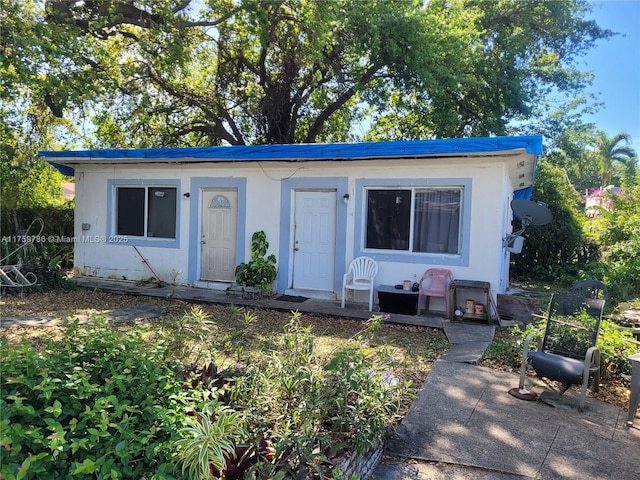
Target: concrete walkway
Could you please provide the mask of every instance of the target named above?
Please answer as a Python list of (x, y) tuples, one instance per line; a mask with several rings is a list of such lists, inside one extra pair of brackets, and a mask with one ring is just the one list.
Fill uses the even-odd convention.
[[(473, 365), (478, 349), (473, 342), (455, 344), (448, 353), (436, 361), (412, 406), (388, 446), (385, 456), (372, 476), (379, 480), (428, 479), (621, 479), (640, 479), (640, 415), (636, 415), (633, 428), (625, 427), (627, 412), (616, 407), (588, 397), (585, 412), (577, 411), (579, 392), (571, 390), (561, 396), (550, 390), (539, 380), (527, 378), (527, 387), (540, 394), (542, 401), (529, 402), (516, 399), (507, 393), (509, 389), (518, 386), (518, 375)], [(472, 326), (475, 333), (456, 331), (450, 338), (482, 335), (482, 327)], [(449, 330), (463, 330), (470, 326), (450, 325)]]
[[(625, 426), (627, 412), (588, 396), (585, 413), (577, 412), (578, 392), (571, 390), (559, 397), (535, 379), (527, 379), (527, 386), (537, 393), (541, 393), (541, 402), (526, 402), (510, 396), (507, 390), (518, 385), (518, 375), (477, 366), (483, 353), (493, 339), (495, 326), (452, 322), (437, 316), (416, 316), (392, 314), (385, 321), (409, 325), (442, 328), (453, 346), (434, 365), (412, 406), (390, 442), (383, 458), (372, 477), (378, 480), (431, 479), (467, 479), (496, 480), (529, 478), (534, 479), (640, 479), (640, 414), (631, 428)], [(186, 287), (141, 286), (128, 282), (78, 277), (74, 281), (83, 287), (118, 293), (247, 306), (347, 318), (368, 319), (373, 314), (358, 304), (350, 304), (344, 309), (335, 301), (309, 299), (301, 303), (286, 302), (273, 299), (263, 300), (240, 299), (226, 296), (224, 292)], [(149, 309), (111, 313), (117, 322), (148, 314), (154, 316), (160, 313), (152, 304)], [(1, 325), (24, 325), (23, 320), (38, 326), (51, 319), (25, 319), (4, 317)]]

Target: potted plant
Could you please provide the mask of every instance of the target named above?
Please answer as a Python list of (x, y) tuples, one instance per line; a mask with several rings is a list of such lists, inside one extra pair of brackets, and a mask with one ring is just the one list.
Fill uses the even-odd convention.
[(264, 231), (257, 231), (253, 233), (251, 243), (251, 257), (249, 262), (243, 262), (236, 267), (235, 273), (237, 284), (246, 287), (254, 287), (261, 296), (270, 296), (273, 291), (273, 283), (277, 275), (276, 262), (276, 257), (272, 254), (266, 256), (269, 245)]

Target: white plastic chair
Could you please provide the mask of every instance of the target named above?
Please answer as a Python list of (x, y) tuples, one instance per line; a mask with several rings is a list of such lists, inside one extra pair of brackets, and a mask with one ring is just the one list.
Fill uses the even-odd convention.
[(342, 308), (345, 308), (346, 290), (354, 290), (364, 291), (369, 290), (369, 311), (372, 311), (373, 305), (374, 281), (378, 271), (378, 265), (372, 258), (363, 256), (353, 260), (343, 278), (342, 297)]

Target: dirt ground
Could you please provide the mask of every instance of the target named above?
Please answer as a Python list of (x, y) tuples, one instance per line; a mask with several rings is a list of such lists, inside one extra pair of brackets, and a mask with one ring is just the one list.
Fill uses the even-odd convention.
[[(0, 316), (25, 316), (66, 318), (80, 313), (98, 315), (113, 309), (148, 304), (160, 306), (165, 312), (164, 317), (178, 317), (189, 311), (193, 305), (184, 301), (114, 294), (80, 289), (76, 290), (62, 290), (45, 293), (33, 293), (22, 297), (14, 295), (3, 296), (0, 300)], [(418, 385), (422, 383), (428, 374), (432, 363), (446, 350), (447, 342), (442, 332), (430, 329), (425, 336), (425, 329), (407, 326), (385, 325), (370, 340), (373, 347), (385, 347), (396, 359), (396, 374)], [(341, 342), (356, 337), (363, 329), (363, 323), (359, 321), (304, 315), (303, 323), (312, 327), (314, 335), (325, 348), (331, 349)], [(281, 332), (290, 318), (290, 313), (268, 310), (258, 310), (245, 312), (256, 317), (255, 331), (266, 337)], [(629, 397), (628, 383), (621, 380), (602, 383), (598, 392), (590, 392), (591, 396), (626, 410)], [(37, 344), (38, 337), (55, 335), (59, 327), (39, 327), (35, 328), (3, 327), (0, 332), (1, 337), (13, 342), (26, 338)], [(208, 304), (200, 307), (213, 318), (229, 318), (228, 306)], [(492, 361), (484, 361), (482, 365), (496, 369), (514, 371), (513, 367)]]

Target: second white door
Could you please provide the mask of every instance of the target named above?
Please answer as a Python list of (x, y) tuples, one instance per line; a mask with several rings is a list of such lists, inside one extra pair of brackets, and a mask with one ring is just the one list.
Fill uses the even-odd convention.
[(298, 289), (330, 291), (334, 290), (335, 242), (336, 232), (336, 199), (337, 195), (335, 191), (296, 191), (295, 195), (293, 271), (293, 288)]

